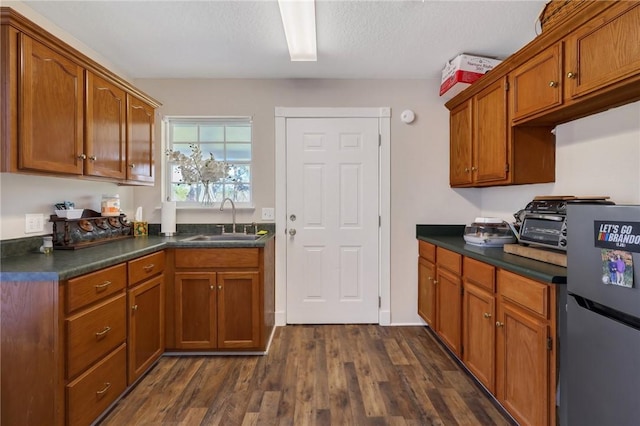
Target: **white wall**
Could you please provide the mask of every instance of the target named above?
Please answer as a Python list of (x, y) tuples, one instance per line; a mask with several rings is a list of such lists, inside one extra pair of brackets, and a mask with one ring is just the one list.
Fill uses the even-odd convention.
[[(448, 112), (437, 95), (439, 80), (165, 80), (142, 80), (136, 81), (136, 85), (164, 104), (159, 110), (160, 115), (251, 115), (254, 119), (254, 194), (256, 211), (238, 212), (238, 221), (260, 221), (260, 208), (274, 206), (275, 196), (275, 107), (392, 107), (391, 139), (391, 198), (392, 250), (391, 269), (391, 301), (392, 323), (418, 323), (415, 304), (417, 287), (415, 223), (464, 223), (480, 213), (480, 192), (472, 190), (451, 190), (448, 185)], [(177, 223), (230, 222), (229, 212), (184, 210), (178, 212)], [(135, 188), (135, 200), (148, 212), (160, 204), (160, 185), (153, 188)], [(411, 125), (406, 125), (398, 119), (404, 109), (413, 109), (417, 118)], [(150, 222), (159, 222), (159, 210), (149, 217)], [(163, 161), (162, 150), (158, 150), (157, 164)]]
[(513, 221), (512, 214), (524, 207), (535, 195), (574, 195), (578, 196), (599, 195), (609, 196), (617, 204), (640, 204), (640, 101), (557, 126), (556, 131), (556, 182), (547, 184), (487, 188), (482, 190), (482, 201), (481, 206), (483, 215), (499, 217)]

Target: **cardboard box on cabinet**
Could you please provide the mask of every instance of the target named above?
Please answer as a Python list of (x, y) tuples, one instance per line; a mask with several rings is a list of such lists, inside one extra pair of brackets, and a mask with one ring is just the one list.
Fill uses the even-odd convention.
[(442, 98), (447, 100), (452, 98), (470, 85), (496, 66), (503, 61), (497, 59), (471, 55), (465, 54), (460, 54), (446, 64), (442, 72), (441, 84), (439, 93)]

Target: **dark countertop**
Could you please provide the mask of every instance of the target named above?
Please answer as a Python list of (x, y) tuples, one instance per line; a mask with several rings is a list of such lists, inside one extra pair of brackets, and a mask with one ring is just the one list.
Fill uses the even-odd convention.
[(264, 247), (266, 242), (276, 235), (272, 232), (254, 240), (229, 241), (187, 242), (180, 241), (192, 235), (186, 234), (172, 237), (154, 236), (137, 237), (106, 243), (92, 247), (75, 250), (54, 250), (54, 254), (46, 255), (34, 251), (18, 256), (7, 257), (0, 259), (0, 281), (65, 280), (168, 248), (173, 248), (258, 247)]
[(464, 225), (416, 225), (416, 238), (422, 240), (466, 256), (495, 266), (532, 279), (553, 284), (567, 284), (567, 269), (562, 267), (515, 255), (504, 252), (502, 248), (494, 248), (482, 247), (468, 244), (463, 240)]

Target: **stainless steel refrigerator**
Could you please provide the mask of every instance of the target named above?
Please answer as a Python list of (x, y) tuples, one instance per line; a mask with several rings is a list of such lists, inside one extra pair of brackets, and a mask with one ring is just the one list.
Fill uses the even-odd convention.
[(561, 406), (562, 420), (571, 426), (640, 425), (640, 206), (609, 205), (569, 205), (567, 212), (568, 244), (568, 259), (566, 323), (566, 340), (561, 347)]

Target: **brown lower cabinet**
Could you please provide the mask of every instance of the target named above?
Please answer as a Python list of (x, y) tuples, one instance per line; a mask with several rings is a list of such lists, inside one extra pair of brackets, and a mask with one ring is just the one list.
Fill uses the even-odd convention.
[[(173, 249), (174, 265), (172, 301), (167, 303), (174, 309), (173, 332), (173, 342), (167, 346), (180, 350), (264, 350), (273, 327), (274, 291), (274, 283), (272, 274), (273, 256), (273, 242), (269, 242), (265, 248), (217, 248)], [(167, 340), (171, 339), (169, 330)]]
[[(533, 280), (477, 260), (450, 251), (419, 240), (420, 252), (418, 274), (419, 315), (430, 325), (441, 340), (474, 376), (497, 400), (520, 425), (556, 425), (555, 391), (557, 382), (556, 326), (557, 327), (555, 286)], [(424, 313), (436, 311), (436, 326)], [(435, 285), (428, 278), (434, 271), (428, 267), (435, 261)], [(430, 300), (428, 286), (435, 287), (436, 296)], [(456, 295), (458, 282), (462, 283)], [(430, 303), (434, 304), (430, 307), (424, 306)], [(435, 253), (435, 258), (429, 253)]]

